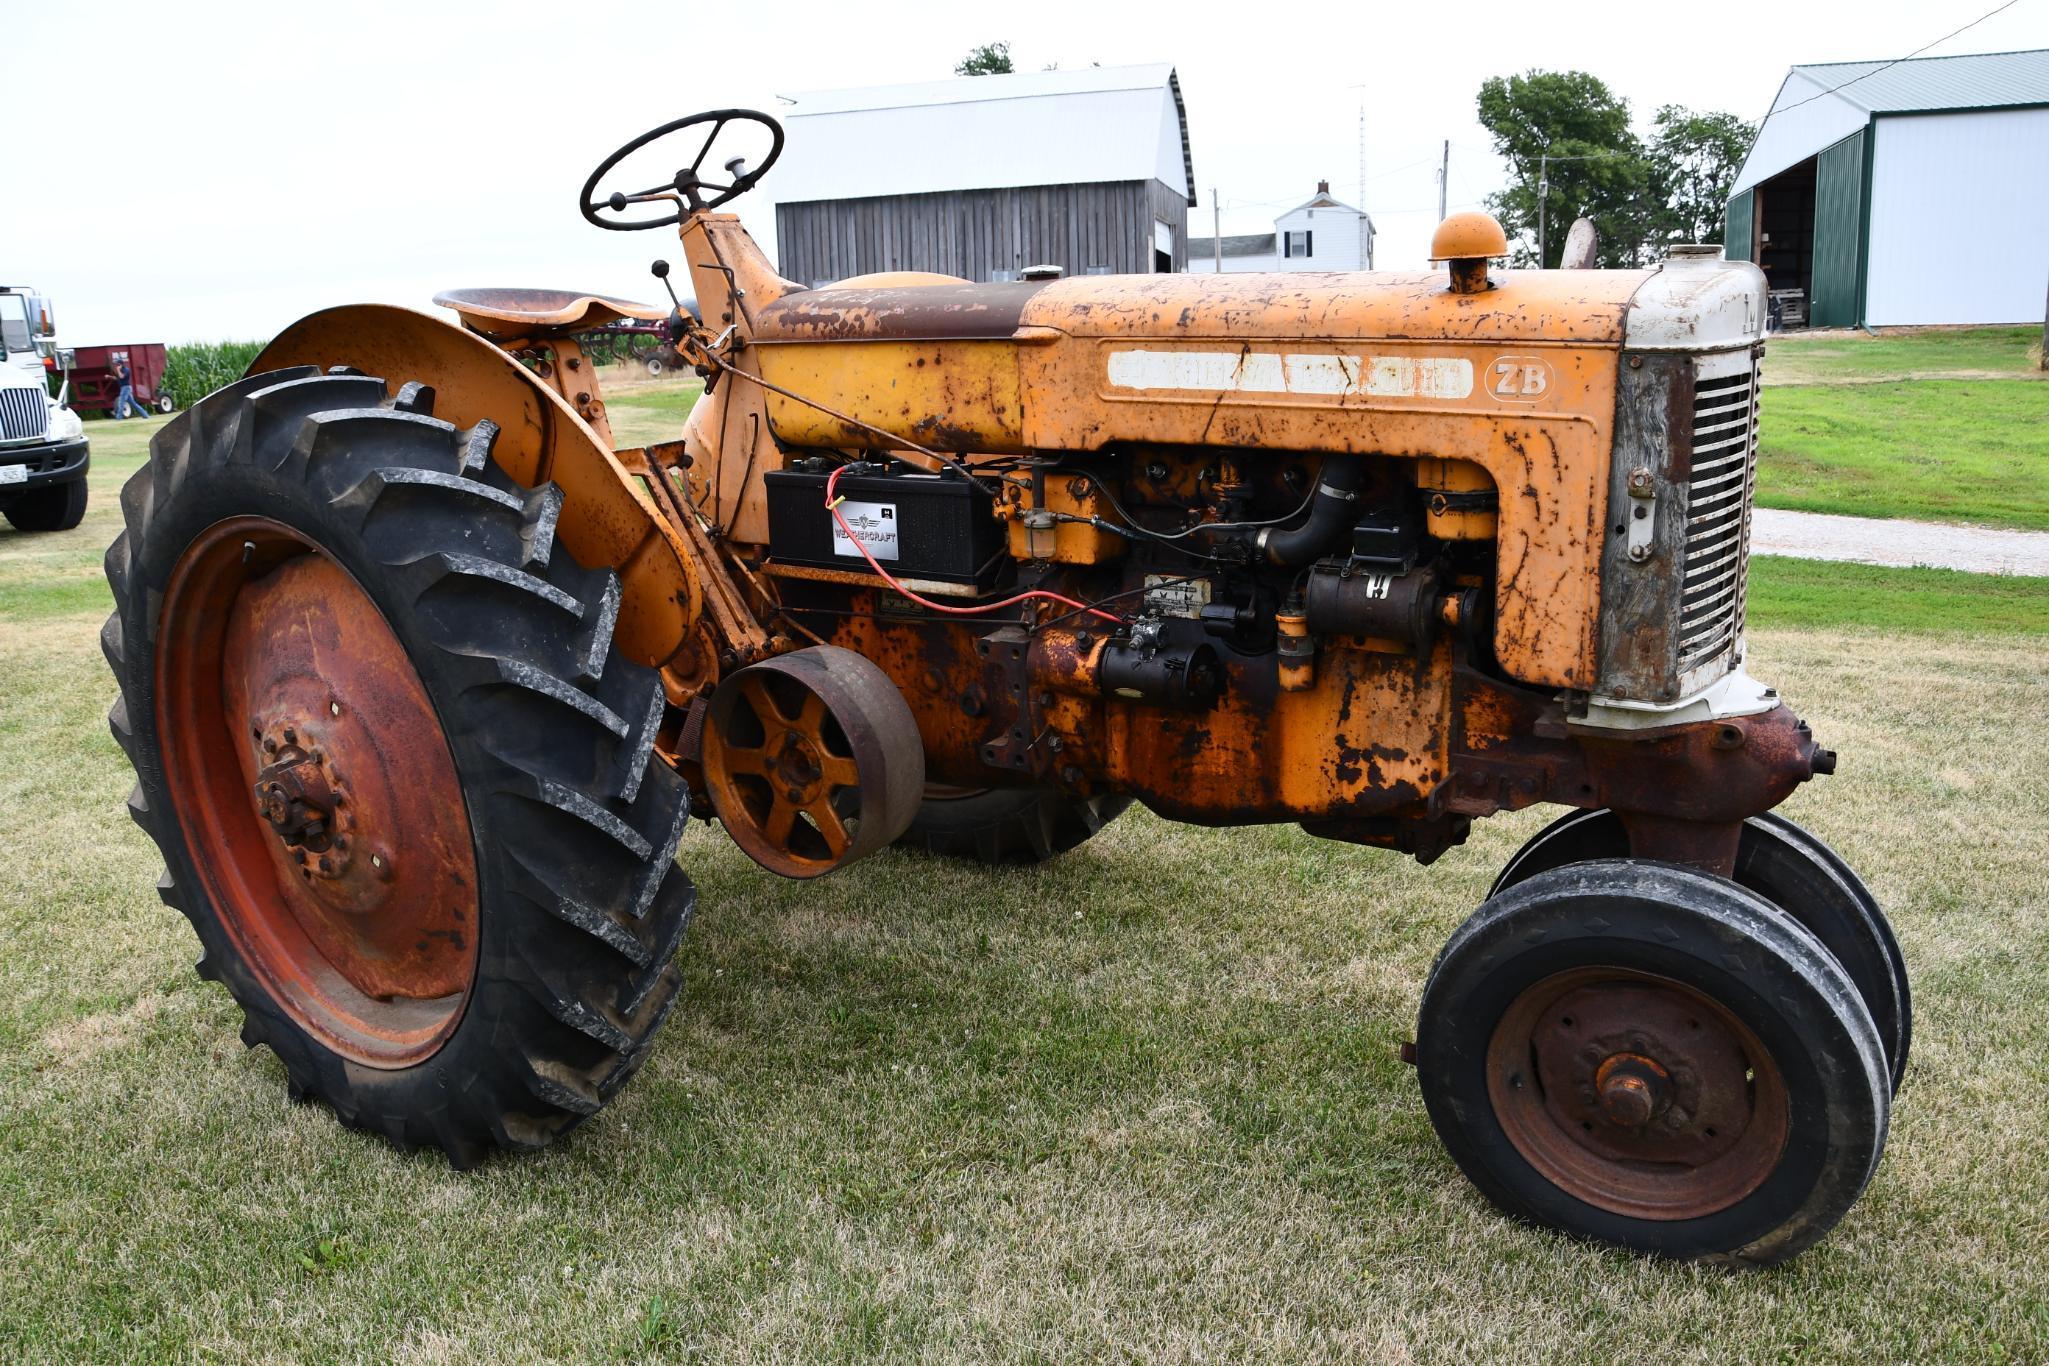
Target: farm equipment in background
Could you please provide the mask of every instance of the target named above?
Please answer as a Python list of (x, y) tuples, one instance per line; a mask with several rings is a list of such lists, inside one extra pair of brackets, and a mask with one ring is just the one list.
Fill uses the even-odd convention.
[(72, 405), (75, 409), (101, 412), (113, 417), (121, 384), (117, 370), (124, 361), (131, 367), (134, 400), (144, 408), (167, 414), (176, 410), (174, 400), (162, 389), (166, 362), (166, 349), (163, 343), (131, 343), (78, 347), (71, 375)]
[[(1472, 819), (1549, 802), (1573, 809), (1524, 846), (1435, 963), (1411, 1051), (1429, 1116), (1459, 1167), (1501, 1208), (1524, 1219), (1664, 1256), (1771, 1265), (1813, 1243), (1850, 1208), (1877, 1164), (1911, 1032), (1905, 968), (1878, 904), (1831, 850), (1770, 808), (1836, 762), (1770, 687), (1745, 673), (1744, 600), (1766, 294), (1757, 269), (1690, 246), (1650, 270), (1490, 272), (1508, 244), (1492, 218), (1455, 214), (1435, 236), (1443, 272), (1095, 277), (987, 285), (903, 272), (808, 289), (781, 278), (724, 205), (761, 180), (783, 139), (766, 115), (729, 109), (665, 124), (611, 154), (583, 186), (582, 214), (605, 229), (676, 228), (697, 305), (673, 294), (667, 325), (707, 386), (676, 441), (616, 449), (583, 335), (659, 309), (553, 291), (460, 291), (439, 296), (464, 325), (390, 306), (335, 307), (294, 324), (235, 382), (167, 425), (123, 495), (126, 529), (108, 552), (114, 733), (139, 771), (131, 811), (167, 856), (161, 892), (198, 930), (202, 974), (225, 983), (300, 1095), (322, 1098), (348, 1123), (470, 1163), (492, 1148), (544, 1145), (602, 1107), (643, 1060), (683, 981), (675, 956), (695, 895), (675, 856), (688, 815), (710, 813), (763, 868), (796, 879), (830, 874), (893, 844), (993, 863), (1035, 863), (1080, 846), (1135, 799), (1167, 818), (1217, 826), (1278, 822), (1429, 863), (1464, 841)], [(645, 146), (698, 127), (696, 159), (633, 193), (598, 189)], [(727, 133), (765, 139), (765, 157), (704, 170)]]
[(631, 364), (643, 367), (651, 378), (686, 368), (686, 363), (663, 323), (628, 320), (576, 335), (575, 339), (593, 365)]
[(0, 286), (0, 514), (17, 530), (27, 532), (62, 531), (79, 526), (87, 506), (90, 451), (80, 418), (68, 405), (71, 352), (58, 344), (51, 300), (27, 287)]

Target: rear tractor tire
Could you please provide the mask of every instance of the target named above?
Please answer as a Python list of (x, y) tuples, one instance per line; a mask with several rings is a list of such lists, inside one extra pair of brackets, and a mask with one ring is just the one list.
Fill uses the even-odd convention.
[(1086, 842), (1131, 805), (1129, 797), (1114, 795), (1079, 797), (1037, 789), (979, 789), (930, 784), (907, 832), (897, 842), (900, 846), (992, 866), (1037, 864), (1048, 861)]
[(121, 690), (109, 723), (138, 773), (130, 813), (164, 853), (160, 896), (190, 919), (201, 942), (200, 976), (223, 983), (245, 1012), (244, 1043), (268, 1045), (283, 1062), (292, 1095), (325, 1100), (345, 1123), (468, 1166), (494, 1147), (539, 1147), (596, 1112), (641, 1064), (681, 982), (673, 955), (694, 907), (692, 887), (673, 859), (689, 811), (685, 785), (651, 750), (664, 705), (657, 673), (621, 657), (612, 640), (620, 587), (611, 571), (584, 569), (554, 542), (561, 490), (519, 486), (491, 462), (492, 422), (462, 430), (431, 417), (432, 390), (308, 367), (244, 378), (166, 425), (121, 495), (126, 526), (105, 557), (116, 606), (102, 641)]
[(1881, 1038), (1849, 974), (1815, 936), (1755, 894), (1727, 880), (1671, 864), (1617, 858), (1577, 863), (1535, 874), (1490, 898), (1450, 940), (1430, 974), (1419, 1013), (1415, 1063), (1429, 1117), (1454, 1160), (1489, 1200), (1512, 1216), (1591, 1240), (1666, 1257), (1756, 1267), (1776, 1265), (1811, 1245), (1837, 1223), (1866, 1186), (1883, 1150), (1892, 1096)]

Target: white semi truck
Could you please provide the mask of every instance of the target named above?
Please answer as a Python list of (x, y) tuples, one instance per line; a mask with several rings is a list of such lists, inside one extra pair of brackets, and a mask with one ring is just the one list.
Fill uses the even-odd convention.
[[(52, 310), (47, 298), (26, 287), (0, 285), (0, 516), (23, 532), (68, 530), (79, 524), (86, 509), (89, 448), (81, 419), (67, 406), (69, 358), (57, 347)], [(53, 396), (48, 385), (51, 371), (63, 371), (68, 379)]]

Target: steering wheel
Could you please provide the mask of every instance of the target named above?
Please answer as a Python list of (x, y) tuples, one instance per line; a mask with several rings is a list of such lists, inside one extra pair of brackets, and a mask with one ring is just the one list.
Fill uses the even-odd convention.
[[(580, 196), (582, 216), (600, 228), (619, 231), (645, 230), (679, 223), (687, 211), (693, 213), (721, 206), (752, 188), (779, 158), (785, 133), (775, 118), (751, 109), (725, 109), (698, 113), (660, 126), (619, 147), (602, 162), (585, 182)], [(666, 135), (706, 122), (712, 125), (694, 159), (676, 173), (672, 181), (633, 193), (614, 192), (603, 200), (593, 198), (600, 179), (633, 152)], [(699, 172), (726, 125), (735, 121), (758, 123), (769, 129), (773, 140), (767, 156), (753, 170), (746, 169), (743, 158), (736, 157), (723, 164), (729, 179), (723, 183), (705, 180)], [(678, 207), (666, 216), (632, 220), (600, 218), (600, 210), (622, 213), (628, 204), (663, 201), (676, 203)]]

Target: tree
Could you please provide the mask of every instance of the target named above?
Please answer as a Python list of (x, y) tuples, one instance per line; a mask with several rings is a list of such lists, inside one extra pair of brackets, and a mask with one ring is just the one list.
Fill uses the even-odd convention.
[(955, 68), (955, 74), (961, 76), (976, 76), (990, 74), (1010, 74), (1015, 70), (1010, 56), (1010, 45), (1006, 40), (976, 46)]
[(1728, 113), (1699, 113), (1669, 104), (1658, 109), (1650, 153), (1657, 170), (1667, 211), (1667, 229), (1677, 241), (1704, 243), (1721, 243), (1725, 211), (1733, 182), (1756, 132), (1756, 126)]
[[(1493, 136), (1494, 151), (1509, 162), (1513, 183), (1487, 200), (1510, 237), (1515, 265), (1556, 262), (1574, 217), (1592, 218), (1599, 236), (1598, 264), (1607, 267), (1638, 265), (1661, 232), (1664, 216), (1656, 169), (1630, 125), (1628, 105), (1590, 73), (1531, 71), (1523, 75), (1486, 80), (1478, 96), (1478, 118)], [(1539, 173), (1549, 179), (1548, 212), (1540, 212)], [(1544, 224), (1544, 243), (1536, 242), (1540, 218)]]

